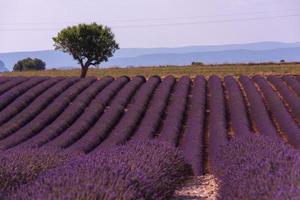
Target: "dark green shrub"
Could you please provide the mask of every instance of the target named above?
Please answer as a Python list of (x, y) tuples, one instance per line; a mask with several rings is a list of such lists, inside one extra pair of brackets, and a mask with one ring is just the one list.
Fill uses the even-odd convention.
[(41, 60), (36, 58), (34, 59), (28, 57), (28, 58), (21, 60), (16, 63), (13, 68), (13, 71), (23, 71), (40, 70), (45, 70), (46, 63)]

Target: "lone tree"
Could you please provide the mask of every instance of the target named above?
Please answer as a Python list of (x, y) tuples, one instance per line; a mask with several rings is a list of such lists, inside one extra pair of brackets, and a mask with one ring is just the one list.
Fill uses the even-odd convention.
[(80, 24), (76, 26), (68, 27), (59, 32), (57, 36), (53, 38), (54, 42), (55, 49), (71, 54), (76, 61), (81, 65), (81, 78), (84, 78), (86, 75), (90, 65), (97, 66), (103, 61), (107, 62), (109, 57), (113, 56), (113, 54), (119, 47), (118, 43), (114, 40), (114, 35), (109, 27), (93, 23), (91, 24)]
[(21, 60), (20, 60), (14, 65), (13, 70), (14, 71), (23, 71), (40, 70), (45, 70), (46, 63), (41, 60), (36, 58), (34, 59), (28, 57), (28, 58)]

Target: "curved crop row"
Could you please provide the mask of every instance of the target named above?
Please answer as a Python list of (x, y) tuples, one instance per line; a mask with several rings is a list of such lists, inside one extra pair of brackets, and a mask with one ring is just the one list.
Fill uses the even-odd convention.
[(171, 198), (176, 188), (191, 175), (190, 167), (186, 163), (181, 153), (178, 149), (153, 141), (142, 142), (138, 142), (107, 149), (103, 151), (80, 157), (64, 165), (63, 164), (47, 171), (34, 180), (27, 184), (22, 185), (18, 190), (11, 194), (5, 199), (26, 200), (30, 199), (35, 200), (45, 199), (46, 200), (54, 199), (59, 200), (101, 200), (139, 200), (145, 199), (150, 200), (163, 200)]
[(300, 120), (300, 98), (285, 85), (282, 80), (274, 76), (268, 76), (268, 81), (272, 83), (276, 88), (276, 89), (287, 103), (289, 107), (290, 107), (293, 114), (296, 118)]
[(128, 89), (126, 89), (122, 91), (118, 94), (118, 98), (113, 99), (113, 100), (109, 106), (112, 107), (116, 107), (120, 106), (124, 107), (128, 104), (132, 97), (133, 96), (130, 96), (129, 97), (127, 92), (130, 91), (132, 91), (132, 92), (131, 93), (132, 95), (135, 94), (136, 91), (134, 91), (131, 89), (136, 87), (136, 90), (143, 84), (147, 81), (146, 80), (145, 77), (141, 76), (138, 76), (131, 80), (131, 81), (129, 85), (128, 84)]
[(95, 122), (100, 116), (103, 112), (106, 106), (111, 99), (118, 91), (122, 86), (128, 82), (128, 77), (120, 77), (114, 81), (101, 91), (91, 102), (85, 109), (83, 113), (79, 116), (73, 124), (65, 130), (63, 131), (55, 127), (46, 129), (41, 132), (43, 134), (37, 134), (37, 135), (21, 144), (22, 146), (34, 148), (35, 147), (39, 147), (55, 138), (63, 144), (62, 146), (67, 145), (71, 143), (77, 139), (87, 131)]
[(203, 166), (204, 138), (205, 109), (206, 103), (206, 79), (202, 76), (197, 76), (194, 81), (193, 91), (192, 89), (191, 105), (187, 117), (186, 129), (182, 146), (183, 152), (185, 157), (192, 167), (194, 175), (199, 176), (204, 174)]
[(210, 109), (208, 129), (209, 129), (208, 144), (208, 158), (211, 165), (214, 165), (213, 160), (214, 162), (214, 157), (216, 156), (219, 146), (226, 144), (228, 142), (226, 126), (225, 109), (225, 100), (224, 93), (222, 85), (220, 78), (214, 75), (209, 78), (208, 82), (209, 102), (209, 109)]
[(127, 111), (121, 119), (120, 121), (114, 128), (110, 133), (106, 139), (99, 145), (97, 147), (95, 150), (102, 149), (111, 146), (123, 144), (129, 139), (131, 135), (141, 118), (146, 109), (147, 106), (155, 89), (160, 82), (160, 78), (155, 76), (156, 77), (151, 77), (137, 92), (133, 98), (131, 102), (133, 103), (128, 106), (128, 107)]
[(17, 131), (0, 142), (0, 149), (7, 149), (12, 147), (20, 143), (33, 136), (58, 117), (62, 111), (64, 111), (67, 106), (74, 100), (73, 99), (97, 79), (91, 78), (87, 78), (89, 79), (84, 79), (73, 85), (60, 95), (49, 105), (42, 112), (35, 116), (35, 118), (28, 123), (23, 127), (18, 130)]
[(265, 97), (267, 104), (280, 128), (286, 135), (289, 143), (296, 147), (296, 148), (300, 148), (300, 130), (299, 128), (291, 116), (286, 109), (284, 105), (280, 99), (268, 83), (263, 77), (259, 76), (254, 76), (253, 79), (259, 86), (263, 93)]
[(50, 102), (51, 102), (65, 90), (80, 79), (76, 78), (67, 78), (57, 84), (53, 87), (49, 89), (37, 98), (27, 107), (21, 112), (9, 121), (3, 124), (0, 128), (0, 139), (4, 139), (5, 138), (22, 127), (28, 122), (30, 121), (37, 115), (44, 110)]
[(224, 82), (227, 90), (228, 91), (229, 101), (230, 119), (232, 124), (232, 128), (234, 132), (236, 137), (243, 136), (251, 134), (250, 127), (247, 116), (247, 112), (241, 90), (238, 84), (235, 79), (231, 76), (227, 76), (224, 78)]
[(31, 78), (27, 81), (23, 82), (23, 83), (18, 85), (13, 88), (13, 90), (9, 90), (9, 91), (0, 96), (0, 111), (13, 101), (15, 99), (22, 94), (31, 88), (48, 79), (46, 78), (38, 77), (35, 77)]
[(175, 86), (175, 90), (168, 108), (166, 117), (163, 124), (159, 137), (159, 139), (164, 141), (174, 146), (176, 146), (177, 145), (180, 132), (183, 126), (183, 121), (186, 108), (190, 85), (191, 81), (189, 77), (185, 76), (184, 76), (180, 78)]
[(255, 127), (260, 134), (274, 136), (274, 137), (278, 135), (274, 126), (266, 109), (261, 95), (260, 94), (257, 90), (254, 84), (250, 78), (246, 76), (241, 76), (240, 79), (239, 79), (243, 87), (246, 94), (246, 97), (249, 103), (249, 110), (250, 116)]
[[(97, 94), (102, 89), (114, 79), (110, 77), (108, 77), (100, 80), (101, 81), (96, 81), (94, 82), (87, 88), (76, 97), (63, 111), (52, 123), (47, 126), (41, 131), (36, 133), (35, 136), (38, 137), (48, 138), (50, 133), (53, 135), (58, 135), (62, 132), (70, 125), (74, 122), (79, 115), (83, 112), (86, 107), (90, 102)], [(34, 137), (30, 139), (31, 141), (37, 139)], [(86, 84), (85, 82), (82, 83)]]
[(283, 76), (282, 78), (292, 89), (300, 98), (300, 86), (299, 82), (295, 79), (293, 77), (289, 76), (285, 75), (287, 76)]
[[(94, 148), (104, 140), (107, 136), (109, 132), (116, 124), (119, 120), (123, 113), (125, 108), (129, 102), (131, 98), (138, 88), (145, 82), (144, 78), (138, 76), (134, 78), (127, 84), (125, 86), (117, 95), (113, 100), (110, 106), (96, 122), (81, 138), (69, 147), (75, 150), (81, 152), (88, 152)], [(70, 144), (70, 138), (65, 138), (67, 137), (61, 138), (59, 137), (45, 145), (46, 147), (57, 148), (63, 148), (65, 145)]]
[(171, 91), (176, 81), (176, 79), (172, 76), (166, 76), (162, 81), (156, 90), (150, 103), (140, 124), (137, 129), (133, 135), (132, 140), (147, 140), (154, 137), (155, 133), (156, 129), (157, 130), (160, 123), (161, 117), (162, 119), (162, 114), (166, 107)]
[(6, 77), (0, 76), (0, 84), (2, 84), (10, 80), (10, 77)]
[(4, 95), (2, 94), (4, 93), (18, 85), (28, 80), (28, 78), (22, 77), (15, 77), (17, 78), (10, 79), (2, 84), (0, 86), (0, 95)]
[(84, 111), (86, 107), (98, 93), (101, 90), (113, 80), (113, 78), (109, 77), (99, 80), (101, 81), (96, 81), (94, 82), (74, 99), (74, 101), (68, 105), (58, 117), (49, 125), (39, 132), (37, 132), (34, 136), (30, 138), (28, 142), (25, 142), (25, 144), (21, 144), (22, 146), (30, 144), (32, 146), (37, 146), (36, 142), (32, 142), (35, 141), (42, 141), (40, 140), (46, 141), (50, 136), (48, 135), (58, 135), (62, 132), (75, 121), (78, 116)]
[(45, 91), (46, 93), (48, 89), (63, 79), (61, 78), (51, 78), (33, 87), (24, 93), (6, 107), (0, 112), (0, 125), (1, 125), (6, 122), (18, 113), (19, 113), (29, 105), (36, 98)]

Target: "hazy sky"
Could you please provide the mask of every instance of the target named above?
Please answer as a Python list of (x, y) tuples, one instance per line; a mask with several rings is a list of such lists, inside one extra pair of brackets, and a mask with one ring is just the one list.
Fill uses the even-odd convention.
[(0, 0), (0, 52), (8, 52), (12, 51), (53, 49), (52, 37), (64, 27), (82, 22), (96, 22), (111, 26), (121, 47), (169, 47), (193, 45), (206, 45), (240, 43), (264, 41), (274, 41), (293, 42), (300, 41), (300, 0)]

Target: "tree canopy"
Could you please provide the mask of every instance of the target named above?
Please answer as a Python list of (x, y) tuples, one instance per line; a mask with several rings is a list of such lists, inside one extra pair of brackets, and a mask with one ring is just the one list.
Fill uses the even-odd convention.
[(94, 23), (90, 24), (81, 24), (74, 26), (66, 28), (59, 32), (56, 37), (53, 38), (55, 49), (64, 52), (69, 53), (80, 64), (82, 69), (81, 76), (83, 79), (86, 75), (89, 66), (98, 66), (100, 63), (108, 61), (108, 58), (113, 56), (113, 54), (119, 47), (118, 43), (114, 40), (114, 35), (109, 27), (108, 27)]
[(23, 71), (40, 70), (45, 70), (46, 63), (41, 60), (37, 58), (33, 59), (28, 57), (28, 58), (21, 60), (20, 60), (14, 65), (13, 70), (14, 71)]

